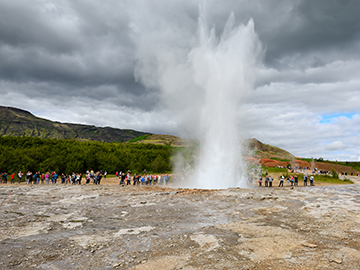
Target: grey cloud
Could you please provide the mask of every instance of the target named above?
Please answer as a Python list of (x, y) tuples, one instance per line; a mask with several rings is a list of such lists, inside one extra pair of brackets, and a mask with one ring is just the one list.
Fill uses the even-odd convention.
[(283, 55), (294, 54), (304, 55), (315, 52), (318, 56), (319, 61), (327, 61), (320, 56), (334, 48), (342, 47), (345, 53), (340, 53), (345, 55), (350, 48), (355, 55), (353, 44), (359, 44), (360, 22), (358, 12), (360, 5), (359, 1), (306, 1), (296, 1), (294, 6), (291, 10), (287, 19), (277, 32), (267, 32), (266, 36), (269, 43), (267, 57), (269, 61), (279, 64), (279, 59), (283, 59)]
[(335, 141), (331, 143), (330, 143), (325, 147), (327, 150), (334, 151), (339, 151), (344, 150), (349, 147), (346, 145), (341, 141)]
[[(337, 153), (338, 157), (359, 157), (360, 153), (355, 146), (359, 138), (358, 119), (338, 119), (328, 125), (319, 124), (322, 114), (344, 112), (359, 113), (359, 79), (360, 62), (358, 52), (360, 44), (360, 20), (358, 13), (360, 2), (355, 0), (332, 1), (288, 0), (253, 1), (241, 0), (215, 1), (186, 1), (164, 0), (86, 1), (0, 0), (0, 105), (14, 106), (39, 112), (40, 116), (52, 119), (118, 127), (129, 127), (149, 131), (175, 134), (180, 128), (178, 115), (169, 113), (162, 102), (168, 96), (161, 96), (156, 86), (147, 88), (134, 78), (134, 70), (139, 61), (151, 61), (155, 59), (140, 58), (136, 48), (141, 48), (143, 52), (156, 51), (162, 57), (184, 57), (184, 62), (196, 38), (199, 3), (206, 6), (210, 26), (214, 25), (219, 36), (231, 12), (235, 14), (236, 26), (253, 18), (258, 35), (266, 50), (263, 67), (256, 72), (257, 84), (246, 103), (247, 117), (247, 133), (262, 140), (285, 148), (297, 155), (308, 156), (313, 154), (335, 159), (336, 155), (325, 147), (331, 142), (340, 141), (349, 146), (344, 153)], [(162, 82), (170, 85), (174, 82), (179, 101), (191, 99), (191, 95), (185, 96), (181, 90), (184, 80), (189, 74), (179, 72), (174, 81)], [(166, 66), (160, 67), (152, 66), (148, 73), (168, 71)], [(178, 103), (171, 104), (181, 112), (185, 109)]]
[(143, 86), (134, 81), (133, 70), (133, 52), (128, 30), (129, 22), (124, 4), (116, 1), (110, 1), (100, 5), (95, 1), (64, 1), (60, 3), (40, 1), (33, 3), (26, 1), (1, 1), (0, 16), (0, 74), (2, 80), (19, 83), (23, 86), (30, 82), (39, 83), (40, 89), (18, 87), (18, 91), (23, 90), (25, 95), (54, 97), (87, 96), (99, 100), (104, 100), (112, 97), (111, 102), (121, 105), (136, 106), (141, 102), (143, 110), (151, 110), (156, 100), (151, 93), (146, 92)]
[(7, 44), (11, 46), (20, 47), (24, 48), (28, 46), (39, 46), (51, 52), (58, 52), (69, 53), (80, 46), (76, 31), (71, 25), (67, 25), (59, 20), (57, 21), (59, 14), (55, 14), (46, 8), (46, 4), (43, 4), (39, 1), (34, 2), (24, 1), (1, 1), (0, 4), (1, 7), (0, 12), (0, 38), (1, 44)]

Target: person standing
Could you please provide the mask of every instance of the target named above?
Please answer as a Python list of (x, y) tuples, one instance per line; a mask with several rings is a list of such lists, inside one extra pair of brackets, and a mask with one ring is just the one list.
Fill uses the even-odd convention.
[(86, 184), (89, 184), (90, 182), (90, 173), (86, 173)]
[(280, 180), (279, 187), (282, 186), (283, 188), (284, 177), (285, 176), (281, 175)]
[(7, 184), (7, 178), (8, 174), (9, 173), (5, 172), (3, 174), (3, 183), (6, 184)]
[(80, 175), (79, 173), (76, 173), (76, 177), (75, 184), (81, 185), (79, 184), (81, 184)]
[(37, 172), (37, 184), (40, 184), (41, 176), (41, 172), (39, 172), (41, 171)]
[(295, 177), (291, 176), (290, 181), (291, 186), (295, 185), (294, 184), (294, 178)]
[(50, 173), (48, 171), (45, 176), (45, 180), (46, 184), (49, 184), (50, 177)]
[(36, 184), (37, 184), (37, 173), (36, 171), (33, 175), (33, 183)]
[(307, 175), (304, 175), (304, 186), (307, 186)]
[(94, 183), (95, 179), (94, 171), (92, 169), (90, 172), (90, 182)]
[(97, 176), (97, 183), (99, 186), (102, 178), (102, 171), (100, 171)]
[(294, 177), (294, 186), (298, 186), (298, 177), (296, 174)]
[(15, 182), (15, 173), (12, 173), (10, 176), (11, 184), (14, 184)]
[(265, 187), (268, 187), (269, 178), (267, 175), (265, 178)]
[(310, 177), (310, 186), (314, 186), (313, 182), (314, 178), (312, 174)]
[(65, 183), (66, 179), (65, 181), (66, 177), (64, 173), (62, 173), (61, 176), (61, 184), (65, 184)]
[(125, 181), (126, 177), (125, 173), (122, 173), (121, 176), (121, 184), (124, 185), (125, 185)]
[(52, 171), (50, 175), (51, 175), (51, 179), (53, 185), (54, 183), (54, 171)]
[(146, 176), (144, 174), (141, 178), (141, 185), (144, 185), (145, 184), (145, 180)]
[(20, 171), (18, 173), (18, 181), (19, 185), (22, 179), (23, 173)]
[(263, 186), (262, 185), (262, 177), (260, 177), (259, 180), (259, 187)]
[(57, 183), (58, 175), (55, 170), (54, 173), (54, 184), (56, 184)]
[(138, 180), (137, 174), (135, 173), (133, 177), (133, 185), (136, 185)]
[(28, 170), (26, 177), (26, 183), (29, 184), (30, 184), (32, 176), (31, 172), (29, 171)]

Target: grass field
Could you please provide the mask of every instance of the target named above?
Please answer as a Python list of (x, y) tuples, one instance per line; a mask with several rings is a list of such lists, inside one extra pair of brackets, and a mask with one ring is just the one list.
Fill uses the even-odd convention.
[(353, 182), (351, 180), (347, 179), (342, 180), (340, 179), (334, 178), (330, 176), (326, 175), (318, 175), (314, 176), (314, 181), (317, 182), (317, 181), (320, 182), (332, 184), (353, 184)]

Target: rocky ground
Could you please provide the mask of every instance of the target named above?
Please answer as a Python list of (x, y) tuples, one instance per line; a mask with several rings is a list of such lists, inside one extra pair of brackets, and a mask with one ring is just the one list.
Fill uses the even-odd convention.
[(43, 185), (34, 186), (18, 185), (0, 185), (0, 269), (196, 269), (360, 269), (360, 184), (349, 185), (341, 185), (288, 188), (267, 188), (212, 190), (177, 189), (149, 186), (133, 186), (103, 185), (99, 186)]

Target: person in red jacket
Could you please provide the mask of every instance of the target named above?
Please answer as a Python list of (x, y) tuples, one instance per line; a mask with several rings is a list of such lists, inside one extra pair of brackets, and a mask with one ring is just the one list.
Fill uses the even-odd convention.
[(10, 175), (11, 183), (12, 184), (14, 184), (15, 180), (15, 173), (13, 173)]

